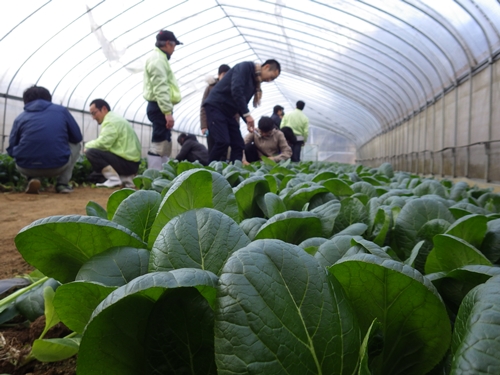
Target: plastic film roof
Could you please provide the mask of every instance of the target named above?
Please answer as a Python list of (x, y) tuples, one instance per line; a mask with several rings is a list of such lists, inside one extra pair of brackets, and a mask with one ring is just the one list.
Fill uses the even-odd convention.
[(500, 47), (500, 6), (497, 0), (368, 0), (293, 1), (131, 0), (74, 1), (59, 0), (25, 0), (0, 3), (0, 93), (4, 98), (0, 127), (6, 128), (9, 104), (19, 98), (26, 88), (33, 84), (44, 86), (52, 92), (54, 102), (76, 110), (88, 111), (89, 102), (98, 97), (106, 99), (115, 111), (138, 123), (147, 123), (146, 104), (142, 96), (142, 70), (146, 59), (153, 48), (157, 32), (162, 29), (170, 29), (183, 44), (177, 47), (170, 61), (180, 86), (183, 99), (175, 108), (176, 130), (199, 134), (199, 110), (207, 76), (215, 76), (219, 65), (225, 63), (232, 66), (241, 61), (262, 62), (272, 57), (281, 63), (282, 73), (274, 83), (264, 83), (262, 105), (252, 111), (254, 117), (270, 115), (275, 104), (285, 106), (285, 112), (293, 110), (298, 99), (306, 102), (305, 114), (309, 117), (311, 126), (344, 136), (359, 146), (383, 131), (400, 123), (455, 85), (462, 78), (498, 54)]

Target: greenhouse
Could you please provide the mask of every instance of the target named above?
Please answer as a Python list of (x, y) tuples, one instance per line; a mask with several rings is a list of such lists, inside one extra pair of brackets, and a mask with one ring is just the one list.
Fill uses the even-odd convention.
[[(500, 374), (500, 105), (500, 2), (496, 0), (119, 0), (26, 0), (0, 4), (0, 207), (3, 228), (0, 243), (0, 375), (260, 374), (445, 375)], [(48, 94), (35, 100), (57, 108), (43, 126), (64, 115), (68, 124), (65, 145), (78, 144), (64, 156), (72, 162), (65, 184), (58, 174), (30, 175), (11, 151), (28, 111), (27, 89), (43, 87)], [(123, 158), (134, 146), (122, 144), (120, 158), (135, 165), (132, 173), (91, 151), (109, 130), (112, 115), (121, 136), (136, 140), (134, 158)], [(168, 108), (147, 96), (166, 83), (150, 80), (151, 59), (157, 52), (168, 75)], [(279, 152), (260, 153), (251, 161), (242, 137), (269, 139), (279, 138)], [(171, 141), (168, 146), (158, 140), (158, 123), (151, 120), (151, 102), (155, 104)], [(180, 158), (187, 139), (208, 152), (206, 157)], [(260, 121), (274, 114), (281, 107), (282, 129), (261, 127)], [(289, 116), (296, 112), (308, 121), (306, 133), (299, 133)], [(243, 66), (251, 70), (252, 82), (238, 87)], [(53, 147), (37, 142), (37, 153), (51, 153)], [(212, 123), (205, 132), (203, 107)], [(162, 159), (158, 167), (149, 163), (151, 155)], [(214, 157), (213, 147), (221, 148), (224, 158)], [(223, 64), (227, 79), (217, 78)], [(89, 179), (97, 171), (103, 181)]]

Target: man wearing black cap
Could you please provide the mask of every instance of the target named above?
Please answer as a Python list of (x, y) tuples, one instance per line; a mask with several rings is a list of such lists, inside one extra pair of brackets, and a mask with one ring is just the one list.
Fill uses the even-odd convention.
[(281, 105), (276, 105), (273, 109), (273, 113), (270, 118), (272, 119), (277, 129), (281, 128), (280, 127), (281, 119), (283, 118), (284, 112), (284, 107), (280, 106)]
[(148, 101), (147, 112), (148, 119), (152, 122), (153, 127), (151, 148), (148, 154), (148, 168), (161, 169), (163, 162), (167, 162), (171, 152), (171, 130), (174, 125), (173, 110), (173, 106), (181, 101), (181, 95), (177, 82), (169, 63), (169, 60), (175, 49), (176, 45), (182, 44), (171, 31), (165, 30), (161, 30), (156, 37), (156, 47), (147, 61), (144, 72), (143, 91), (143, 98)]
[[(203, 103), (208, 96), (210, 92), (214, 87), (217, 82), (219, 82), (230, 69), (230, 65), (223, 64), (219, 66), (217, 79), (213, 79), (210, 75), (211, 80), (209, 81), (207, 80), (208, 85), (205, 90), (203, 95), (201, 104), (203, 104)], [(209, 131), (207, 121), (206, 115), (205, 108), (201, 105), (200, 114), (200, 119), (201, 133), (207, 136), (207, 140), (208, 152), (212, 149), (214, 141), (212, 136)], [(226, 160), (226, 156), (224, 156), (223, 160)]]

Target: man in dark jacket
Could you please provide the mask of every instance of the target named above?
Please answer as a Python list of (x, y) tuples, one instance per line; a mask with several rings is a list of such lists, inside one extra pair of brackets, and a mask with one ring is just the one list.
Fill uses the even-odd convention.
[(196, 136), (191, 134), (188, 135), (184, 133), (181, 133), (178, 138), (178, 143), (182, 146), (180, 151), (176, 157), (176, 159), (180, 161), (185, 160), (192, 162), (198, 160), (201, 164), (205, 166), (209, 164), (208, 159), (208, 151), (206, 147), (198, 142)]
[(71, 193), (72, 191), (69, 185), (72, 175), (73, 168), (80, 155), (82, 136), (79, 126), (68, 110), (64, 107), (51, 103), (52, 98), (50, 93), (45, 87), (33, 86), (23, 92), (24, 110), (15, 120), (9, 138), (8, 154), (15, 159), (17, 169), (30, 180), (25, 193), (37, 194), (41, 184), (39, 178), (44, 177), (57, 177), (56, 189), (57, 193)]
[(214, 140), (214, 145), (209, 155), (209, 161), (220, 160), (227, 148), (231, 146), (231, 154), (230, 161), (242, 160), (245, 145), (240, 131), (239, 124), (234, 117), (238, 113), (245, 121), (249, 132), (254, 132), (254, 120), (248, 108), (248, 101), (254, 96), (253, 106), (258, 107), (262, 95), (261, 82), (271, 82), (279, 76), (281, 67), (277, 60), (268, 60), (261, 65), (250, 62), (237, 63), (212, 90), (203, 105), (206, 112), (209, 130)]
[(281, 120), (282, 120), (284, 113), (284, 107), (280, 106), (281, 105), (276, 105), (273, 109), (273, 113), (270, 118), (272, 119), (275, 125), (276, 129), (280, 129)]

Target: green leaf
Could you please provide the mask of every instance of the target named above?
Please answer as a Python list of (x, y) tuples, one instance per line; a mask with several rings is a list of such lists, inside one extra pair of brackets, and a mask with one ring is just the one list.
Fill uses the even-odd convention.
[(455, 216), (454, 217), (458, 218), (471, 214), (479, 214), (484, 215), (488, 213), (485, 209), (474, 204), (470, 203), (463, 202), (459, 202), (449, 208), (451, 213)]
[[(213, 313), (207, 301), (214, 300), (217, 278), (212, 272), (196, 269), (182, 269), (169, 272), (151, 273), (140, 277), (112, 292), (95, 310), (82, 338), (77, 365), (78, 373), (83, 375), (101, 373), (109, 375), (133, 375), (151, 373), (170, 373), (215, 374), (213, 340)], [(210, 298), (206, 301), (199, 293)], [(198, 288), (199, 292), (188, 288)]]
[(345, 255), (345, 254), (352, 246), (351, 242), (354, 236), (348, 235), (340, 235), (334, 237), (331, 239), (320, 245), (317, 251), (314, 256), (323, 267), (328, 267), (334, 264)]
[(415, 195), (421, 197), (421, 196), (433, 194), (431, 195), (437, 195), (441, 197), (446, 198), (446, 192), (444, 186), (439, 183), (438, 181), (434, 180), (426, 180), (413, 189), (414, 196)]
[(51, 286), (47, 286), (43, 288), (44, 305), (45, 325), (44, 329), (39, 338), (43, 338), (49, 329), (53, 327), (60, 322), (58, 315), (55, 310), (53, 302), (55, 294), (54, 290)]
[(248, 245), (250, 241), (238, 224), (232, 219), (226, 215), (213, 209), (204, 208), (186, 212), (172, 219), (162, 230), (158, 236), (152, 248), (149, 267), (149, 271), (168, 271), (183, 268), (197, 268), (210, 271), (218, 275), (224, 263), (233, 252)]
[(121, 189), (116, 191), (112, 193), (108, 199), (107, 206), (107, 215), (108, 220), (112, 220), (117, 209), (121, 202), (129, 196), (135, 193), (136, 192), (134, 189), (126, 188), (125, 189)]
[(299, 189), (295, 191), (293, 189), (284, 197), (283, 201), (286, 207), (290, 210), (301, 211), (306, 203), (313, 199), (314, 196), (321, 194), (328, 193), (328, 189), (320, 185), (316, 185)]
[(382, 163), (378, 168), (379, 172), (384, 174), (385, 176), (389, 178), (393, 178), (394, 176), (394, 172), (391, 164), (384, 162), (386, 163)]
[(361, 223), (354, 223), (349, 226), (341, 231), (335, 234), (333, 237), (345, 235), (356, 236), (360, 236), (364, 234), (368, 228), (367, 224)]
[(15, 239), (16, 246), (26, 261), (46, 275), (64, 283), (73, 281), (81, 266), (93, 256), (109, 248), (119, 246), (144, 247), (145, 243), (134, 233), (120, 225), (100, 218), (75, 215), (69, 216), (54, 216), (38, 220), (21, 230)]
[(341, 201), (341, 208), (339, 213), (335, 221), (334, 229), (334, 233), (340, 232), (351, 225), (355, 223), (359, 223), (368, 224), (369, 221), (368, 216), (368, 210), (362, 202), (355, 198), (346, 198)]
[(355, 194), (354, 193), (351, 187), (343, 180), (336, 178), (332, 178), (327, 180), (321, 181), (321, 184), (324, 186), (332, 193), (336, 196), (340, 197), (341, 196), (349, 196), (353, 194)]
[(450, 226), (445, 233), (462, 239), (478, 249), (480, 247), (487, 230), (487, 224), (488, 220), (485, 216), (481, 215), (468, 215), (459, 219)]
[(264, 196), (265, 194), (270, 192), (268, 180), (261, 176), (255, 176), (247, 179), (234, 188), (234, 193), (237, 200), (238, 207), (241, 220), (254, 217), (263, 217), (264, 214), (257, 203), (257, 197)]
[(429, 254), (425, 266), (426, 273), (445, 272), (468, 265), (492, 265), (490, 261), (480, 252), (476, 248), (460, 238), (446, 234), (441, 235), (436, 235), (434, 238), (434, 248)]
[(350, 186), (354, 193), (358, 193), (363, 194), (369, 197), (370, 198), (376, 197), (377, 195), (375, 187), (371, 184), (363, 181), (359, 182), (356, 182)]
[(358, 317), (363, 335), (367, 333), (375, 318), (381, 323), (382, 336), (384, 340), (384, 345), (380, 354), (372, 360), (372, 373), (385, 375), (400, 374), (410, 375), (427, 373), (438, 363), (448, 350), (451, 334), (451, 328), (446, 308), (433, 285), (416, 270), (397, 261), (383, 259), (370, 254), (359, 254), (339, 261), (328, 269), (340, 282)]
[(94, 216), (99, 217), (105, 219), (107, 219), (107, 213), (105, 209), (100, 205), (97, 203), (93, 201), (89, 201), (86, 207), (86, 214), (89, 216)]
[(148, 240), (149, 234), (162, 200), (161, 195), (155, 191), (139, 190), (124, 199), (118, 207), (113, 217), (112, 221), (129, 229), (135, 233), (144, 241)]
[(483, 239), (483, 241), (480, 247), (481, 252), (492, 262), (497, 262), (500, 258), (500, 219), (495, 219), (487, 222), (487, 231)]
[(319, 216), (322, 222), (323, 236), (327, 238), (331, 236), (333, 232), (335, 221), (339, 213), (341, 208), (341, 203), (337, 200), (333, 200), (325, 203), (309, 211)]
[(370, 253), (379, 257), (383, 259), (392, 259), (381, 247), (376, 244), (370, 241), (360, 238), (361, 239), (355, 238), (354, 237), (351, 241), (351, 245), (354, 246), (358, 246), (365, 250), (365, 252)]
[(407, 202), (397, 217), (395, 224), (394, 235), (398, 247), (403, 253), (405, 259), (409, 256), (414, 246), (419, 240), (417, 235), (422, 226), (429, 221), (433, 219), (442, 219), (452, 223), (456, 220), (446, 207), (440, 202), (433, 199), (421, 198)]
[(383, 347), (381, 327), (380, 323), (375, 318), (367, 332), (363, 340), (360, 351), (360, 361), (359, 366), (358, 375), (372, 375), (369, 364), (370, 358), (379, 355)]
[(298, 244), (307, 239), (313, 237), (322, 237), (321, 219), (315, 214), (307, 212), (288, 211), (281, 214), (275, 215), (264, 224), (260, 228), (254, 239), (254, 240), (263, 239), (278, 239), (293, 244)]
[(267, 220), (263, 218), (250, 218), (252, 219), (247, 219), (243, 220), (240, 224), (240, 226), (243, 231), (248, 237), (251, 241), (253, 241), (256, 235), (262, 226), (263, 225), (267, 222)]
[(89, 320), (95, 308), (117, 287), (112, 287), (92, 282), (77, 281), (61, 285), (57, 290), (54, 299), (54, 306), (61, 321), (71, 330), (82, 334)]
[(217, 290), (217, 303), (215, 313), (215, 344), (217, 368), (220, 374), (238, 373), (283, 374), (352, 374), (356, 367), (360, 344), (360, 337), (356, 322), (342, 290), (335, 278), (329, 278), (317, 261), (298, 247), (274, 239), (254, 242), (233, 254), (223, 268)]
[(150, 232), (148, 243), (149, 248), (151, 248), (162, 228), (174, 217), (189, 210), (206, 207), (215, 209), (224, 213), (236, 221), (239, 221), (238, 207), (231, 187), (227, 181), (221, 174), (204, 169), (192, 169), (176, 177), (164, 198)]
[(318, 174), (311, 180), (314, 182), (319, 182), (330, 179), (339, 177), (338, 176), (338, 174), (334, 172), (330, 171), (326, 171)]
[(314, 256), (320, 246), (329, 240), (325, 238), (319, 237), (313, 237), (308, 239), (307, 239), (300, 243), (298, 246), (305, 250), (308, 253)]
[(79, 345), (81, 338), (65, 338), (43, 339), (38, 339), (34, 341), (31, 354), (36, 359), (41, 362), (55, 362), (67, 359), (78, 353)]
[(118, 287), (126, 284), (137, 277), (147, 273), (150, 254), (148, 250), (128, 247), (113, 247), (92, 257), (86, 262), (82, 266), (76, 275), (75, 280), (89, 281), (97, 282), (107, 286), (111, 286)]
[(480, 374), (498, 374), (500, 370), (500, 358), (498, 354), (500, 350), (498, 339), (500, 335), (500, 309), (499, 305), (500, 295), (500, 276), (496, 276), (471, 291), (465, 298), (459, 310), (455, 325), (451, 348), (453, 355), (451, 373), (453, 375)]
[(287, 211), (286, 207), (283, 201), (279, 196), (274, 193), (269, 192), (264, 195), (264, 202), (266, 206), (267, 214), (269, 218), (277, 214), (283, 213), (283, 212)]

